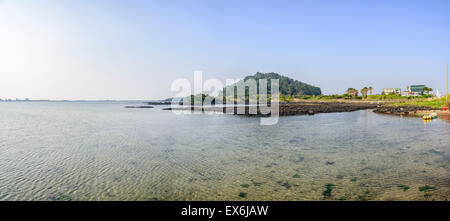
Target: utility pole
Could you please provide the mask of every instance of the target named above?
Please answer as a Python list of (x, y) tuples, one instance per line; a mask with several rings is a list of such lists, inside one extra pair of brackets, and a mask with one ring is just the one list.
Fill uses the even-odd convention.
[(446, 99), (447, 105), (449, 105), (448, 98), (449, 94), (448, 96), (448, 63), (446, 66)]

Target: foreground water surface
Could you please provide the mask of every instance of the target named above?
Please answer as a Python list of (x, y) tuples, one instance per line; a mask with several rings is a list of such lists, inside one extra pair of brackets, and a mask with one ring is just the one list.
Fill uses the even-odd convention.
[(278, 124), (271, 126), (259, 126), (259, 118), (217, 114), (176, 115), (157, 106), (153, 109), (125, 109), (133, 102), (0, 102), (0, 200), (448, 200), (450, 195), (450, 122), (435, 120), (425, 123), (420, 119), (375, 114), (369, 111), (281, 117)]

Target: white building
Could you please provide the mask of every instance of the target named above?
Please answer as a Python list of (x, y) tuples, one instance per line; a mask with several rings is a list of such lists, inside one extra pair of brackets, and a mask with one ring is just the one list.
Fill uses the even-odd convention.
[(384, 88), (382, 92), (382, 94), (386, 95), (391, 94), (401, 94), (401, 89), (399, 88)]

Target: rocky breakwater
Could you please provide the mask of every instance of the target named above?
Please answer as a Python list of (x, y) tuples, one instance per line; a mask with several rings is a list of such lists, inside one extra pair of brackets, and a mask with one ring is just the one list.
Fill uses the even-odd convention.
[(378, 106), (373, 112), (386, 114), (403, 115), (412, 115), (416, 116), (419, 113), (423, 111), (437, 110), (439, 110), (434, 108), (421, 106)]

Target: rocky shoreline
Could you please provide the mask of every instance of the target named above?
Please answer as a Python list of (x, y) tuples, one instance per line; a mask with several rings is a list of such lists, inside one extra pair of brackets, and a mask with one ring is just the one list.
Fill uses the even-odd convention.
[(367, 103), (359, 102), (361, 103), (353, 102), (300, 102), (296, 103), (292, 103), (280, 104), (280, 116), (299, 115), (312, 115), (318, 113), (325, 113), (346, 112), (351, 112), (361, 110), (371, 109), (375, 108), (379, 105), (375, 103)]
[[(279, 116), (306, 115), (313, 115), (319, 113), (349, 112), (360, 110), (371, 109), (377, 108), (378, 104), (374, 103), (356, 102), (297, 102), (293, 103), (279, 103)], [(227, 113), (238, 115), (253, 116), (264, 116), (260, 112), (258, 107), (258, 114), (253, 114), (249, 113), (249, 106), (233, 107), (217, 107), (213, 106), (203, 107), (196, 106), (184, 107), (181, 107), (174, 108), (165, 108), (162, 110), (183, 110), (200, 111), (204, 112), (207, 111)], [(240, 113), (244, 111), (238, 111), (238, 108), (245, 108), (245, 113)]]
[[(414, 117), (421, 117), (428, 114), (437, 113), (439, 118), (450, 121), (450, 111), (442, 111), (439, 109), (421, 106), (389, 106), (384, 103), (378, 102), (361, 102), (337, 101), (333, 102), (325, 101), (304, 101), (300, 102), (279, 103), (279, 116), (308, 115), (312, 115), (322, 113), (351, 112), (361, 110), (372, 110), (374, 113)], [(258, 114), (249, 114), (249, 106), (229, 107), (226, 108), (221, 106), (183, 106), (181, 105), (177, 107), (173, 107), (163, 108), (163, 110), (190, 111), (223, 113), (246, 116), (268, 116), (260, 113), (258, 107)], [(245, 113), (242, 111), (245, 107)], [(239, 112), (237, 108), (243, 108), (239, 110)]]
[(417, 106), (379, 106), (373, 111), (376, 113), (390, 114), (399, 115), (417, 115), (418, 112), (426, 111), (439, 110), (439, 109), (429, 107)]
[(379, 106), (381, 107), (377, 107), (374, 111), (375, 113), (386, 114), (402, 116), (413, 117), (417, 117), (421, 118), (425, 115), (429, 115), (432, 113), (436, 113), (439, 119), (445, 120), (446, 121), (450, 121), (450, 111), (446, 111), (436, 108), (427, 107), (419, 106)]

